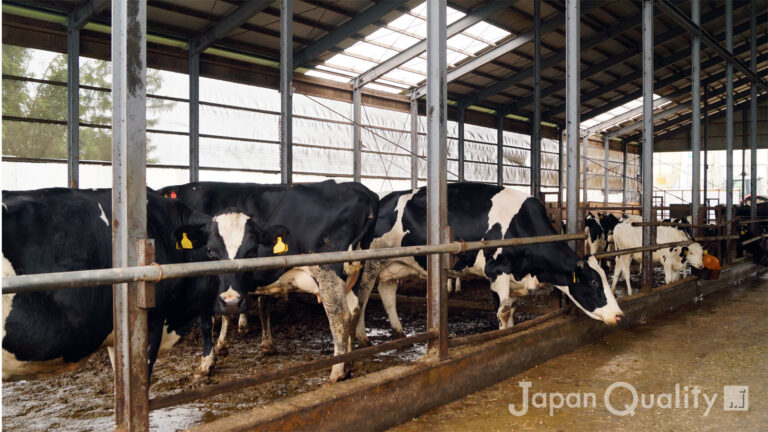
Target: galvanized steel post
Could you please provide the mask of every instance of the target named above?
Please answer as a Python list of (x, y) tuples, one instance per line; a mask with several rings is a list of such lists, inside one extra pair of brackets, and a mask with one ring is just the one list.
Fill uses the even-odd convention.
[(460, 103), (457, 108), (458, 114), (458, 181), (465, 181), (465, 141), (464, 137), (465, 131), (465, 112), (466, 108)]
[(68, 177), (67, 182), (69, 188), (79, 188), (79, 162), (80, 158), (79, 153), (79, 70), (80, 48), (80, 29), (74, 21), (74, 16), (68, 17), (67, 38), (67, 151)]
[(559, 126), (556, 128), (558, 139), (558, 208), (562, 209), (563, 205), (563, 161), (563, 130)]
[[(112, 0), (112, 39), (113, 155), (112, 228), (113, 268), (135, 266), (139, 263), (136, 248), (137, 240), (146, 238), (146, 11), (146, 0), (125, 2), (120, 0)], [(115, 378), (115, 420), (117, 428), (143, 432), (149, 428), (148, 405), (147, 311), (139, 308), (136, 283), (113, 285), (114, 316)]]
[(604, 169), (603, 167), (604, 175), (604, 204), (607, 205), (609, 201), (609, 168), (608, 170), (609, 164), (609, 139), (606, 137), (604, 137)]
[(535, 197), (539, 199), (541, 190), (541, 9), (541, 0), (534, 0), (534, 86), (533, 90), (534, 108), (532, 123), (530, 154), (531, 168), (530, 178), (531, 190), (531, 194)]
[[(652, 159), (653, 147), (653, 97), (654, 87), (653, 50), (653, 2), (649, 0), (643, 0), (642, 6), (642, 44), (643, 48), (642, 61), (642, 90), (643, 94), (642, 147), (642, 214), (643, 222), (652, 222), (655, 218), (652, 209), (653, 171)], [(648, 291), (652, 289), (653, 276), (652, 251), (644, 251), (642, 255), (641, 289)], [(644, 226), (642, 230), (642, 246), (649, 246), (653, 241), (650, 226)]]
[[(427, 193), (427, 245), (442, 244), (447, 223), (446, 148), (447, 115), (446, 94), (446, 0), (427, 0), (427, 143), (428, 186)], [(429, 341), (428, 350), (435, 351), (439, 359), (447, 358), (447, 312), (445, 267), (446, 255), (436, 254), (428, 257), (427, 276), (427, 331), (438, 331), (438, 339)]]
[[(700, 193), (700, 115), (700, 36), (695, 32), (691, 34), (692, 42), (691, 67), (691, 79), (692, 83), (691, 88), (691, 105), (692, 109), (691, 118), (692, 123), (691, 128), (692, 175), (692, 196), (691, 200), (692, 220), (697, 223), (700, 219), (700, 212), (699, 207), (701, 198)], [(691, 0), (691, 19), (696, 25), (700, 25), (700, 0)]]
[(704, 169), (703, 174), (703, 204), (705, 208), (704, 213), (704, 219), (703, 223), (706, 223), (708, 210), (706, 208), (707, 205), (708, 189), (708, 117), (709, 103), (708, 105), (709, 95), (708, 86), (706, 83), (703, 87), (704, 100), (703, 101), (704, 113), (703, 111), (702, 134), (703, 166)]
[(281, 144), (280, 151), (280, 161), (281, 183), (286, 184), (292, 183), (293, 166), (292, 161), (292, 101), (293, 85), (292, 81), (293, 75), (293, 34), (292, 30), (293, 10), (293, 0), (281, 0), (280, 27), (280, 92), (281, 102), (280, 135)]
[[(726, 111), (725, 130), (726, 152), (726, 220), (731, 220), (733, 217), (733, 159), (734, 125), (733, 72), (733, 64), (726, 60)], [(733, 0), (726, 0), (726, 50), (733, 55)], [(731, 235), (732, 224), (726, 224), (726, 235)]]
[(505, 113), (497, 110), (496, 117), (497, 141), (497, 186), (503, 186), (504, 178), (504, 151), (503, 147), (504, 141), (503, 135), (504, 127), (504, 121)]
[[(566, 130), (567, 152), (567, 217), (567, 233), (572, 234), (579, 232), (577, 224), (579, 201), (578, 184), (579, 180), (579, 134), (580, 82), (579, 78), (580, 72), (580, 21), (579, 0), (566, 0)], [(570, 245), (572, 249), (576, 250), (577, 242), (571, 240)]]
[(588, 172), (588, 136), (584, 135), (582, 145), (582, 163), (581, 167), (582, 183), (582, 202), (585, 207), (588, 202), (588, 180), (587, 176)]
[(361, 93), (361, 89), (359, 85), (359, 79), (355, 78), (353, 81), (353, 181), (357, 182), (361, 182), (361, 123), (362, 119), (361, 114), (361, 106), (362, 102)]
[(627, 198), (627, 155), (627, 143), (623, 142), (622, 170), (622, 203), (626, 206)]
[(418, 133), (419, 127), (418, 100), (411, 98), (410, 105), (411, 131), (410, 129), (411, 147), (410, 161), (411, 163), (410, 173), (411, 181), (411, 188), (414, 189), (418, 188), (418, 166), (419, 144), (419, 137)]
[(742, 134), (742, 158), (741, 177), (740, 204), (743, 204), (745, 198), (746, 180), (746, 150), (748, 146), (749, 136), (748, 114), (749, 108), (745, 103), (741, 112)]
[[(751, 171), (750, 184), (751, 206), (751, 219), (757, 218), (757, 204), (756, 200), (757, 194), (757, 87), (758, 83), (752, 82), (750, 92), (750, 117)], [(750, 59), (750, 69), (757, 75), (757, 64), (756, 57), (757, 53), (756, 40), (757, 36), (756, 31), (756, 16), (758, 12), (756, 5), (756, 0), (750, 0), (750, 50), (751, 54)]]
[(189, 174), (190, 182), (194, 182), (199, 181), (199, 82), (200, 68), (199, 70), (200, 55), (197, 51), (196, 47), (190, 46), (188, 58), (189, 90)]

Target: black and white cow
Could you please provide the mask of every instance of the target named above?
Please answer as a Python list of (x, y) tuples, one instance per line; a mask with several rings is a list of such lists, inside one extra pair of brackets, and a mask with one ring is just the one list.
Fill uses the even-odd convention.
[[(612, 324), (620, 320), (622, 313), (610, 289), (605, 274), (593, 257), (581, 260), (564, 241), (534, 245), (481, 250), (458, 254), (453, 270), (459, 273), (487, 278), (499, 302), (497, 313), (500, 329), (513, 325), (514, 299), (511, 294), (522, 296), (543, 282), (552, 284), (568, 295), (574, 303), (590, 317)], [(475, 183), (452, 183), (447, 186), (448, 223), (453, 229), (455, 239), (465, 241), (491, 240), (556, 234), (540, 201), (514, 189)], [(426, 188), (390, 193), (380, 201), (375, 237), (370, 247), (379, 248), (426, 244)], [(402, 335), (402, 326), (397, 316), (395, 301), (398, 280), (407, 277), (426, 277), (426, 256), (366, 261), (360, 292), (361, 315), (356, 334), (359, 341), (366, 343), (364, 320), (365, 305), (374, 286), (378, 281), (378, 289), (395, 336)]]
[[(77, 190), (56, 188), (19, 192), (3, 192), (2, 234), (3, 276), (108, 268), (112, 266), (111, 249), (111, 190)], [(2, 352), (3, 378), (24, 377), (73, 369), (87, 356), (101, 347), (112, 345), (113, 314), (111, 285), (52, 291), (3, 295), (3, 327)], [(191, 326), (202, 310), (212, 303), (216, 295), (215, 285), (206, 285), (206, 279), (167, 279), (156, 284), (156, 306), (148, 312), (148, 351), (150, 374), (159, 351), (175, 343)], [(180, 263), (203, 258), (201, 251), (176, 249), (179, 234), (185, 225), (204, 226), (211, 218), (148, 190), (147, 219), (148, 236), (155, 239), (156, 263)]]
[(595, 217), (593, 213), (589, 212), (585, 220), (585, 232), (588, 236), (585, 242), (586, 253), (592, 255), (605, 251), (607, 246), (607, 234), (601, 225), (599, 220)]
[[(160, 193), (175, 197), (194, 209), (215, 215), (208, 229), (202, 234), (210, 260), (230, 259), (281, 254), (301, 254), (351, 250), (368, 247), (373, 237), (373, 230), (378, 212), (378, 196), (359, 183), (340, 183), (328, 181), (322, 183), (286, 185), (266, 185), (243, 183), (200, 182), (164, 188)], [(362, 266), (359, 262), (221, 275), (218, 278), (218, 296), (213, 312), (219, 314), (245, 313), (247, 292), (260, 288), (292, 288), (317, 295), (325, 309), (333, 337), (335, 354), (343, 354), (352, 348), (353, 327), (359, 312), (356, 286)], [(260, 308), (262, 320), (262, 346), (272, 345), (269, 323), (268, 312)], [(344, 376), (344, 364), (333, 366), (330, 381), (336, 381)], [(260, 229), (267, 224), (278, 224), (270, 230)]]

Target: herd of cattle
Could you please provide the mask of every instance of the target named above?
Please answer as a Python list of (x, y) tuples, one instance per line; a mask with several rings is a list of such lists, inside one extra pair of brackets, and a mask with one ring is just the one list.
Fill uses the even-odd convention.
[[(426, 188), (391, 193), (381, 199), (361, 184), (328, 181), (314, 184), (271, 185), (200, 182), (147, 191), (147, 233), (155, 242), (157, 264), (181, 263), (418, 245), (426, 243)], [(226, 336), (231, 314), (240, 314), (239, 327), (246, 326), (247, 294), (257, 288), (298, 290), (316, 295), (327, 315), (336, 355), (351, 351), (356, 340), (360, 346), (367, 344), (364, 316), (370, 294), (376, 284), (395, 336), (404, 334), (394, 304), (399, 279), (426, 276), (426, 258), (421, 256), (166, 280), (156, 284), (156, 306), (148, 312), (148, 349), (150, 374), (158, 353), (169, 348), (196, 323), (202, 338), (202, 359), (195, 376), (211, 375), (217, 354), (227, 349)], [(618, 250), (640, 246), (640, 228), (632, 226), (634, 216), (597, 215), (586, 220), (588, 255), (582, 259), (564, 242), (486, 249), (458, 254), (451, 275), (487, 278), (495, 301), (499, 328), (513, 326), (515, 300), (544, 283), (556, 287), (589, 317), (614, 325), (623, 315), (614, 296), (616, 281), (623, 274), (630, 294), (629, 271), (633, 255), (620, 256), (615, 263), (613, 285), (609, 285), (605, 271), (593, 256), (613, 243)], [(95, 269), (111, 267), (111, 190), (52, 189), (3, 193), (2, 240), (3, 276)], [(108, 285), (55, 291), (3, 295), (3, 378), (25, 377), (71, 369), (101, 347), (107, 347), (112, 355), (112, 291)], [(448, 184), (448, 220), (456, 240), (471, 241), (516, 238), (556, 234), (540, 201), (514, 189), (474, 183)], [(653, 260), (663, 266), (667, 283), (677, 279), (688, 265), (700, 269), (706, 253), (699, 243), (654, 252)], [(274, 352), (269, 321), (270, 296), (258, 297), (262, 331), (261, 350)], [(658, 227), (659, 243), (689, 240), (690, 233), (678, 228)], [(331, 370), (330, 382), (342, 379), (348, 370), (340, 363)], [(213, 315), (222, 315), (222, 328), (214, 347)], [(765, 251), (752, 245), (748, 252), (764, 261)], [(756, 226), (741, 228), (742, 239), (751, 238)]]

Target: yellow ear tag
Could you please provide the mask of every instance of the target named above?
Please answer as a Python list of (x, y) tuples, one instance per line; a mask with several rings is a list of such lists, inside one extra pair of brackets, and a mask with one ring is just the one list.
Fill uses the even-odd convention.
[(572, 273), (573, 277), (573, 283), (576, 283), (577, 281), (577, 280), (575, 272)]
[(282, 237), (278, 236), (275, 244), (273, 248), (273, 253), (276, 254), (283, 254), (287, 252), (288, 250), (288, 246), (282, 241)]
[(191, 241), (188, 237), (186, 232), (182, 232), (182, 238), (180, 244), (180, 248), (178, 243), (177, 245), (177, 249), (194, 249), (193, 245)]

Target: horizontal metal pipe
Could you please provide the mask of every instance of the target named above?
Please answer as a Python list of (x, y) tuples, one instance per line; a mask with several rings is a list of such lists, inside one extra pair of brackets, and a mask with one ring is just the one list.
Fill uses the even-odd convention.
[(563, 314), (566, 310), (564, 307), (514, 326), (505, 329), (495, 330), (483, 333), (460, 337), (451, 338), (448, 343), (451, 348), (472, 344), (481, 343), (490, 340), (509, 335), (528, 329), (534, 326)]
[(48, 291), (63, 288), (73, 288), (130, 282), (145, 281), (155, 282), (160, 280), (230, 273), (348, 262), (372, 259), (378, 259), (446, 253), (456, 254), (462, 252), (483, 249), (526, 245), (573, 240), (585, 240), (586, 234), (581, 233), (568, 235), (554, 235), (496, 240), (468, 242), (453, 242), (430, 246), (416, 246), (349, 251), (243, 259), (143, 266), (15, 276), (3, 278), (2, 294), (11, 294), (25, 292)]
[(638, 227), (649, 226), (663, 226), (670, 227), (693, 228), (717, 228), (723, 226), (727, 224), (726, 222), (722, 222), (717, 224), (692, 224), (684, 223), (666, 222), (658, 221), (656, 222), (633, 222), (632, 226)]
[(671, 247), (684, 246), (695, 242), (692, 240), (677, 242), (651, 245), (647, 246), (625, 249), (620, 250), (611, 252), (607, 252), (593, 255), (597, 259), (610, 258), (623, 255), (631, 254), (648, 251), (652, 251), (660, 249), (667, 247)]
[(437, 333), (428, 331), (397, 340), (383, 343), (335, 356), (327, 357), (293, 366), (270, 371), (262, 374), (245, 377), (184, 392), (170, 395), (154, 397), (149, 402), (150, 411), (177, 405), (261, 384), (329, 367), (339, 363), (361, 360), (382, 352), (401, 349), (419, 343), (426, 342), (437, 337)]
[(743, 242), (742, 243), (743, 246), (745, 246), (752, 243), (763, 239), (768, 238), (768, 234), (764, 234), (757, 236)]
[(723, 235), (721, 236), (701, 236), (697, 237), (698, 240), (702, 242), (716, 241), (727, 240), (732, 240), (741, 238), (737, 235)]

